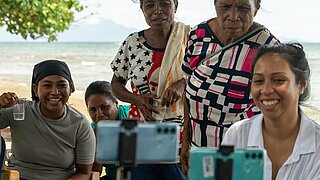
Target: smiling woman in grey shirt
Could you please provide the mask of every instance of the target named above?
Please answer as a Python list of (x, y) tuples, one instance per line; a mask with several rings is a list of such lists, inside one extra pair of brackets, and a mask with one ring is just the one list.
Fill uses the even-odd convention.
[(71, 78), (71, 74), (68, 67), (64, 62), (55, 60), (48, 60), (37, 64), (34, 68), (32, 82), (32, 101), (25, 101), (25, 119), (20, 121), (14, 120), (13, 116), (12, 107), (18, 100), (17, 95), (12, 92), (3, 93), (0, 97), (0, 129), (10, 126), (12, 141), (12, 155), (9, 160), (9, 169), (15, 169), (19, 171), (22, 179), (30, 179), (35, 180), (48, 179), (52, 180), (71, 179), (89, 179), (90, 177), (95, 150), (95, 137), (89, 122), (84, 115), (66, 104), (70, 95), (74, 90), (73, 82)]

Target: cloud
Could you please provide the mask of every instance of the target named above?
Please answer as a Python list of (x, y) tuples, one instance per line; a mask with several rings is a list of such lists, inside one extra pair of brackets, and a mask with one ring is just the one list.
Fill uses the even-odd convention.
[[(320, 18), (320, 1), (316, 0), (308, 0), (307, 4), (300, 1), (284, 0), (262, 0), (262, 7), (255, 18), (256, 21), (264, 25), (276, 36), (292, 39), (292, 38), (310, 42), (320, 42), (320, 25), (318, 21)], [(99, 24), (105, 20), (112, 21), (126, 28), (142, 30), (148, 27), (145, 20), (139, 4), (134, 3), (130, 0), (87, 0), (86, 3), (87, 8), (82, 12), (76, 14), (77, 23), (76, 21), (73, 25), (82, 24), (87, 24), (92, 25), (92, 34), (98, 29), (94, 26), (100, 26)], [(176, 20), (181, 21), (192, 26), (216, 16), (214, 7), (213, 0), (179, 0), (179, 6), (176, 15)]]
[[(319, 0), (308, 0), (308, 3), (301, 3), (301, 1), (283, 0), (263, 0), (261, 5), (262, 7), (255, 18), (256, 21), (264, 25), (272, 31), (276, 35), (292, 38), (291, 37), (308, 41), (320, 41), (320, 36), (318, 35), (320, 31), (320, 26), (314, 21), (320, 19), (319, 9), (313, 8), (320, 6)], [(108, 19), (113, 21), (126, 27), (138, 29), (144, 29), (148, 27), (144, 19), (142, 11), (140, 9), (139, 4), (134, 3), (130, 0), (100, 0), (101, 6), (99, 9), (96, 17), (101, 20), (104, 19)], [(179, 0), (179, 5), (175, 20), (181, 21), (192, 26), (209, 19), (215, 17), (214, 0)]]

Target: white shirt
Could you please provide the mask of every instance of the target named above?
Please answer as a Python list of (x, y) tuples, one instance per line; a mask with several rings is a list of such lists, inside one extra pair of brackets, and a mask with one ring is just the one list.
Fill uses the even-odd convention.
[[(320, 127), (318, 124), (311, 120), (300, 110), (301, 118), (301, 122), (299, 131), (294, 147), (292, 154), (288, 158), (279, 170), (275, 180), (320, 180)], [(222, 143), (224, 145), (233, 145), (237, 148), (249, 148), (264, 149), (264, 145), (262, 133), (262, 129), (263, 115), (261, 114), (248, 119), (239, 121), (232, 125), (228, 131), (227, 131)], [(266, 156), (265, 160), (264, 173), (264, 180), (272, 180), (272, 165), (270, 159)]]

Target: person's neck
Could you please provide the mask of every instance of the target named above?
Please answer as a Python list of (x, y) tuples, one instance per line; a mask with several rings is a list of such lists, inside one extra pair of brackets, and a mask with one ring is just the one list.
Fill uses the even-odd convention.
[(54, 112), (54, 113), (47, 111), (45, 111), (43, 107), (40, 106), (40, 111), (43, 116), (50, 119), (61, 119), (59, 118), (63, 117), (64, 113), (64, 109), (63, 111)]
[(147, 44), (154, 48), (165, 48), (167, 44), (171, 31), (171, 26), (168, 28), (163, 29), (155, 28), (150, 28), (146, 30), (144, 34), (144, 38), (146, 39)]
[(262, 128), (264, 136), (268, 136), (276, 140), (285, 140), (291, 137), (296, 137), (299, 131), (300, 127), (300, 123), (301, 119), (297, 111), (297, 113), (290, 116), (282, 117), (281, 117), (277, 119), (267, 119), (265, 116), (263, 122), (263, 126)]

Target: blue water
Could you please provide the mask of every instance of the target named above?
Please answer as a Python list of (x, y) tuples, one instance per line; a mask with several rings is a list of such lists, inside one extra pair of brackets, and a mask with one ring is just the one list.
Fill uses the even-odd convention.
[(0, 80), (5, 81), (12, 79), (12, 80), (20, 82), (25, 82), (29, 83), (30, 81), (34, 64), (46, 59), (60, 59), (66, 61), (70, 69), (77, 88), (78, 90), (82, 90), (92, 81), (99, 79), (111, 80), (112, 72), (110, 64), (120, 45), (120, 43), (50, 43), (13, 43), (0, 43)]
[[(102, 79), (110, 81), (112, 76), (112, 71), (110, 67), (110, 63), (117, 52), (121, 42), (109, 43), (50, 43), (42, 42), (32, 43), (10, 42), (0, 42), (0, 81), (15, 81), (30, 84), (31, 75), (32, 73), (33, 65), (45, 59), (55, 58), (63, 60), (67, 62), (71, 70), (74, 81), (75, 81), (76, 89), (82, 91), (87, 87), (89, 83), (95, 80), (100, 80)], [(318, 76), (320, 73), (320, 43), (303, 44), (308, 57), (312, 73), (311, 78), (312, 93), (309, 101), (313, 106), (320, 107), (320, 76)]]

